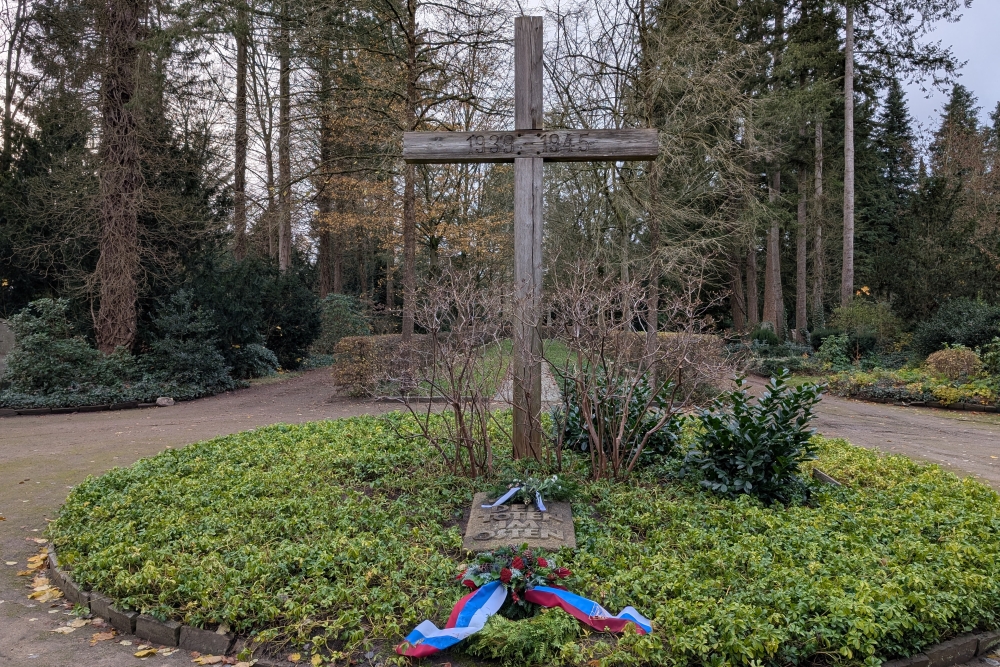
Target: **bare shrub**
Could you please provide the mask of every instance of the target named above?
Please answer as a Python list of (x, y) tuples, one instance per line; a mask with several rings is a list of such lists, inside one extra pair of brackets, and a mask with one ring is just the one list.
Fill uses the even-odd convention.
[[(365, 397), (400, 391), (400, 387), (391, 384), (391, 380), (408, 377), (409, 362), (403, 351), (402, 337), (398, 334), (372, 336), (348, 336), (340, 339), (334, 349), (334, 365), (332, 369), (334, 384), (342, 391), (351, 397)], [(411, 349), (410, 360), (428, 358), (431, 344), (430, 338), (423, 335), (414, 335), (410, 345)], [(406, 382), (412, 386), (412, 379)]]
[[(439, 452), (453, 472), (475, 477), (491, 474), (493, 469), (492, 432), (497, 431), (509, 438), (490, 410), (490, 404), (507, 371), (511, 353), (504, 340), (507, 328), (504, 321), (505, 285), (488, 282), (484, 284), (476, 273), (447, 270), (435, 281), (425, 286), (415, 308), (415, 324), (426, 332), (428, 356), (424, 363), (410, 365), (413, 392), (404, 393), (401, 400), (414, 419), (419, 436), (427, 439)], [(400, 384), (407, 385), (407, 377), (393, 379)], [(439, 415), (436, 406), (444, 404), (444, 414)]]
[(580, 263), (562, 279), (557, 280), (545, 304), (552, 318), (551, 335), (569, 348), (569, 361), (556, 370), (565, 385), (562, 424), (556, 424), (556, 452), (562, 451), (568, 420), (572, 414), (584, 431), (594, 479), (625, 477), (634, 469), (650, 442), (690, 406), (697, 391), (732, 378), (732, 370), (723, 356), (721, 341), (701, 333), (709, 322), (704, 316), (706, 305), (699, 300), (700, 279), (680, 280), (674, 292), (662, 294), (659, 313), (665, 333), (657, 335), (655, 345), (638, 330), (646, 310), (647, 296), (642, 275), (630, 280), (604, 275), (591, 264)]
[(962, 347), (952, 347), (931, 354), (926, 361), (926, 365), (933, 373), (944, 376), (950, 380), (956, 380), (976, 376), (982, 369), (982, 363), (975, 351)]

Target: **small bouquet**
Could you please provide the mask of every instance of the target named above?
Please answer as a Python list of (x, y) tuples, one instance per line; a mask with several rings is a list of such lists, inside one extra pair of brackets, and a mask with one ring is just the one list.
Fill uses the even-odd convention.
[[(515, 478), (501, 490), (494, 494), (504, 501), (517, 502), (519, 501), (526, 505), (533, 503), (538, 504), (539, 499), (554, 501), (570, 500), (576, 493), (577, 485), (556, 475), (552, 475), (548, 477), (536, 477), (530, 476), (523, 479)], [(538, 507), (540, 511), (545, 511), (544, 504)], [(513, 494), (509, 495), (513, 489)]]
[(538, 586), (552, 585), (571, 576), (571, 571), (562, 567), (557, 567), (552, 559), (541, 549), (533, 550), (524, 545), (520, 547), (503, 547), (477, 554), (473, 561), (456, 577), (466, 586), (474, 590), (489, 582), (497, 580), (510, 591), (512, 602), (523, 607), (527, 604), (524, 598), (524, 592)]

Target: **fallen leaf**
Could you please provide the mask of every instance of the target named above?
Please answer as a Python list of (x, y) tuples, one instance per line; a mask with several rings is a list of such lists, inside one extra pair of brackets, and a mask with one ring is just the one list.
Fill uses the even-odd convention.
[(194, 659), (192, 662), (199, 665), (204, 665), (219, 664), (223, 662), (225, 658), (222, 656), (209, 655), (205, 656), (202, 656)]
[(137, 649), (138, 650), (143, 650), (151, 648), (151, 646), (150, 645), (140, 644)]
[(159, 654), (163, 656), (167, 656), (171, 655), (176, 652), (180, 649), (175, 648), (171, 649), (172, 648), (164, 648), (159, 650)]
[(91, 621), (87, 619), (78, 618), (71, 621), (68, 625), (71, 627), (76, 628), (80, 628), (90, 624)]
[(9, 566), (12, 566), (17, 565), (17, 561), (6, 561), (5, 564)]
[(38, 591), (29, 595), (29, 599), (33, 599), (43, 603), (62, 598), (63, 596), (62, 592), (53, 587), (47, 589), (42, 591)]
[(51, 630), (51, 632), (63, 634), (68, 634), (74, 632), (77, 628), (69, 626), (64, 626)]
[(322, 657), (318, 654), (312, 656), (311, 663), (314, 667), (319, 667), (322, 665), (323, 661)]
[(90, 640), (90, 646), (95, 646), (98, 642), (110, 640), (116, 636), (116, 632), (112, 629), (111, 631), (94, 633)]
[(30, 537), (25, 540), (30, 541), (39, 544), (46, 544), (48, 543), (47, 539)]
[(135, 657), (140, 658), (150, 657), (157, 654), (157, 649), (151, 648), (146, 649), (137, 651), (134, 654)]
[(235, 667), (251, 667), (251, 664), (248, 662), (243, 661), (235, 663)]
[(123, 640), (117, 643), (121, 644), (119, 645), (127, 646), (131, 646), (133, 642), (128, 640)]
[(298, 653), (292, 653), (294, 654), (290, 654), (287, 658), (287, 661), (293, 663), (299, 663), (301, 660), (301, 655)]

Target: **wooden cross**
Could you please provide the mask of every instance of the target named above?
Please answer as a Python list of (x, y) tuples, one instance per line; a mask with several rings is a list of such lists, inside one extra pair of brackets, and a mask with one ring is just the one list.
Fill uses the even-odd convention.
[(544, 130), (542, 82), (543, 17), (517, 17), (515, 21), (515, 129), (509, 132), (406, 132), (403, 138), (403, 157), (407, 163), (514, 163), (515, 181), (514, 245), (515, 269), (515, 297), (513, 379), (514, 426), (513, 445), (515, 458), (541, 456), (541, 336), (539, 331), (542, 272), (543, 163), (563, 161), (654, 160), (658, 153), (658, 138), (656, 129), (582, 130)]

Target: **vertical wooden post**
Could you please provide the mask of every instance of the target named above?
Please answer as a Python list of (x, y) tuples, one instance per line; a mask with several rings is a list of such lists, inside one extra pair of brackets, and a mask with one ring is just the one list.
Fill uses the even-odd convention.
[[(541, 409), (541, 336), (538, 328), (542, 272), (542, 184), (543, 158), (515, 158), (515, 208), (514, 219), (515, 273), (513, 388), (514, 418), (513, 447), (515, 458), (531, 457), (541, 459), (540, 413)], [(542, 17), (517, 17), (515, 21), (515, 132), (542, 130), (542, 78)]]

